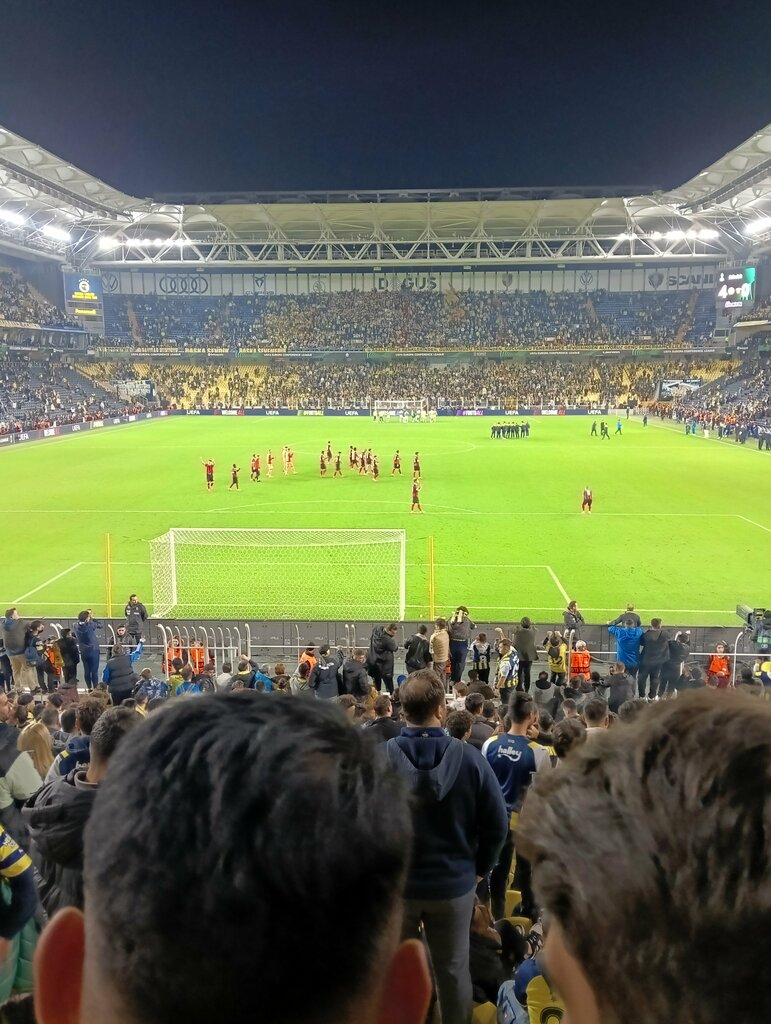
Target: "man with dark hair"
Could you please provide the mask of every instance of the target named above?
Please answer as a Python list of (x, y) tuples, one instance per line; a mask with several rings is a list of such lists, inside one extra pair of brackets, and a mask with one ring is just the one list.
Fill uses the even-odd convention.
[(477, 884), (493, 867), (506, 834), (506, 813), (500, 790), (489, 766), (471, 746), (448, 736), (441, 727), (446, 717), (444, 684), (430, 668), (411, 674), (399, 689), (406, 725), (401, 734), (386, 745), (388, 759), (416, 797), (413, 806), (415, 833), (412, 859), (405, 891), (405, 937), (417, 937), (422, 922), (434, 969), (443, 1024), (467, 1024), (471, 1016), (472, 988), (469, 970), (469, 930)]
[(624, 663), (628, 675), (632, 678), (636, 678), (638, 670), (640, 655), (640, 644), (644, 631), (641, 627), (635, 626), (633, 618), (626, 618), (622, 626), (610, 625), (607, 630), (616, 639), (616, 660)]
[(468, 742), (481, 751), (484, 744), (492, 735), (494, 728), (483, 716), (485, 701), (481, 693), (469, 693), (465, 699), (465, 708), (473, 717), (471, 732)]
[(634, 681), (627, 675), (624, 662), (616, 662), (610, 666), (610, 673), (603, 682), (608, 689), (608, 705), (611, 712), (617, 713), (622, 704), (635, 697), (636, 691)]
[(382, 694), (374, 702), (373, 708), (376, 718), (366, 726), (366, 734), (377, 743), (385, 742), (401, 734), (401, 726), (393, 717), (393, 708), (391, 696), (387, 694)]
[(394, 654), (397, 649), (395, 637), (398, 629), (397, 624), (393, 622), (384, 627), (375, 626), (372, 631), (366, 667), (376, 689), (380, 691), (382, 682), (389, 693), (393, 694)]
[(83, 699), (76, 707), (75, 734), (67, 742), (64, 751), (55, 758), (46, 776), (45, 782), (49, 782), (58, 777), (68, 775), (74, 768), (83, 769), (88, 766), (90, 759), (90, 737), (94, 726), (99, 717), (103, 714), (106, 706), (103, 702), (95, 697)]
[(27, 627), (26, 622), (20, 619), (16, 607), (7, 608), (1, 626), (4, 645), (6, 654), (10, 661), (13, 677), (13, 684), (17, 692), (26, 687), (34, 689), (36, 685), (36, 672), (25, 656), (25, 643)]
[(474, 718), (468, 711), (462, 710), (452, 710), (447, 716), (445, 724), (445, 729), (450, 736), (468, 743), (474, 723)]
[(143, 603), (139, 601), (136, 594), (131, 594), (124, 610), (126, 618), (125, 629), (131, 642), (135, 645), (139, 643), (142, 638), (147, 620), (148, 619), (146, 608)]
[[(176, 701), (148, 719), (118, 749), (90, 816), (85, 839), (85, 917), (72, 907), (54, 918), (37, 947), (36, 1013), (39, 1024), (119, 1022), (123, 1024), (207, 1024), (212, 1021), (242, 1021), (257, 998), (256, 1016), (273, 1024), (423, 1024), (431, 991), (421, 944), (400, 944), (402, 890), (411, 842), (409, 805), (402, 785), (378, 758), (375, 748), (330, 704), (238, 692), (195, 701)], [(297, 990), (297, 942), (303, 935), (313, 942), (313, 954), (302, 959), (303, 996)], [(259, 994), (254, 987), (255, 964), (259, 964)]]
[(83, 907), (83, 833), (99, 786), (103, 779), (110, 760), (123, 736), (142, 721), (132, 708), (108, 708), (95, 724), (90, 739), (90, 761), (86, 769), (73, 769), (67, 776), (48, 783), (27, 802), (22, 813), (29, 827), (30, 839), (29, 852), (41, 878), (40, 899), (49, 917), (63, 906)]
[[(483, 746), (482, 753), (489, 763), (502, 791), (508, 817), (508, 830), (499, 858), (490, 878), (490, 890), (493, 918), (502, 919), (505, 913), (505, 895), (514, 852), (514, 836), (520, 811), (527, 791), (535, 774), (551, 768), (550, 755), (546, 748), (535, 741), (538, 723), (538, 711), (532, 696), (524, 691), (516, 691), (511, 697), (508, 714), (511, 723), (506, 734), (492, 736)], [(516, 867), (517, 886), (522, 893), (523, 910), (526, 916), (534, 917), (534, 905), (531, 891), (529, 866), (519, 858)]]
[[(549, 979), (562, 996), (569, 1018), (582, 1024), (609, 1024), (629, 1019), (631, 1006), (636, 1024), (722, 1024), (728, 1019), (743, 1024), (771, 1020), (771, 987), (767, 983), (767, 937), (771, 931), (770, 864), (767, 843), (771, 787), (771, 705), (733, 693), (702, 691), (650, 706), (632, 724), (611, 730), (573, 753), (566, 763), (534, 786), (523, 812), (516, 845), (534, 865), (535, 886), (552, 920), (544, 950)], [(612, 937), (614, 954), (611, 958), (598, 936)]]
[(319, 658), (310, 675), (308, 685), (318, 699), (332, 699), (340, 696), (340, 672), (344, 658), (342, 649), (338, 648), (332, 653), (328, 644), (324, 644), (319, 649)]
[(607, 730), (609, 722), (609, 713), (608, 702), (602, 698), (598, 697), (592, 697), (584, 706), (583, 713), (587, 734), (587, 740), (591, 740), (592, 736)]
[(416, 632), (411, 636), (405, 645), (405, 667), (408, 673), (428, 667), (430, 661), (429, 644), (427, 637), (427, 627), (422, 624), (417, 627)]
[(364, 665), (366, 658), (366, 651), (357, 647), (350, 657), (343, 662), (341, 673), (341, 681), (342, 691), (352, 695), (358, 700), (366, 700), (370, 695), (372, 686)]
[(644, 632), (641, 638), (641, 651), (638, 675), (637, 680), (639, 697), (646, 697), (646, 684), (649, 680), (649, 696), (652, 700), (657, 698), (661, 673), (669, 657), (669, 636), (662, 628), (662, 622), (660, 618), (653, 618), (649, 629)]

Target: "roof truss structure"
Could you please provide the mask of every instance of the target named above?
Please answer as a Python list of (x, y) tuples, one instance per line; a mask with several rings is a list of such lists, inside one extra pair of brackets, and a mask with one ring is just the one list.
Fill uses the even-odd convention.
[(608, 189), (602, 194), (586, 189), (479, 189), (213, 195), (188, 195), (167, 203), (128, 196), (15, 134), (0, 128), (0, 249), (33, 257), (70, 262), (75, 265), (192, 267), (204, 265), (352, 267), (592, 262), (605, 261), (693, 260), (730, 261), (750, 259), (771, 247), (771, 124), (690, 181), (671, 191)]

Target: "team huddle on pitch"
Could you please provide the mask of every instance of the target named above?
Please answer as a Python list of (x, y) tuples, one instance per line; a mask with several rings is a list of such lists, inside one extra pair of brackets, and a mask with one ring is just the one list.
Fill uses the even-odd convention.
[[(371, 448), (361, 449), (351, 445), (349, 449), (349, 470), (365, 476), (371, 475), (372, 479), (376, 481), (380, 475), (378, 455), (373, 453)], [(319, 463), (319, 475), (325, 478), (328, 469), (333, 467), (333, 477), (343, 477), (341, 450), (334, 454), (329, 440), (326, 449), (320, 452)], [(420, 502), (420, 491), (422, 487), (420, 453), (415, 451), (413, 459), (412, 497), (410, 511), (423, 512)], [(295, 474), (295, 453), (288, 445), (282, 449), (282, 463), (284, 476)], [(200, 460), (205, 470), (206, 487), (209, 492), (214, 488), (215, 461), (209, 458)], [(250, 462), (250, 481), (260, 482), (262, 462), (260, 454), (253, 453)], [(239, 477), (241, 470), (234, 461), (230, 470), (231, 482), (228, 489), (240, 489)], [(402, 476), (402, 464), (400, 451), (396, 450), (393, 457), (392, 475)], [(267, 476), (268, 480), (273, 477), (274, 458), (272, 450), (268, 450), (266, 457)]]

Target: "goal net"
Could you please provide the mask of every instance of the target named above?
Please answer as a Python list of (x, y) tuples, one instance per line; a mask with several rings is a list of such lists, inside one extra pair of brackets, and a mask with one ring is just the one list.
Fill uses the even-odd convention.
[(405, 618), (405, 532), (401, 530), (333, 530), (299, 529), (175, 528), (150, 542), (154, 616), (158, 617), (215, 618), (386, 620)]

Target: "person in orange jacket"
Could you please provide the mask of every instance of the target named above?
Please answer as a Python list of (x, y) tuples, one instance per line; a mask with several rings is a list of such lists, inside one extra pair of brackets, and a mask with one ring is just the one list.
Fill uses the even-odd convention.
[(716, 644), (715, 652), (708, 658), (706, 685), (712, 687), (722, 689), (731, 686), (731, 676), (728, 652), (728, 646), (724, 641)]
[(571, 678), (577, 675), (583, 675), (587, 681), (590, 679), (590, 669), (591, 657), (588, 651), (585, 641), (580, 640), (576, 642), (575, 649), (571, 652), (570, 659), (570, 676)]

